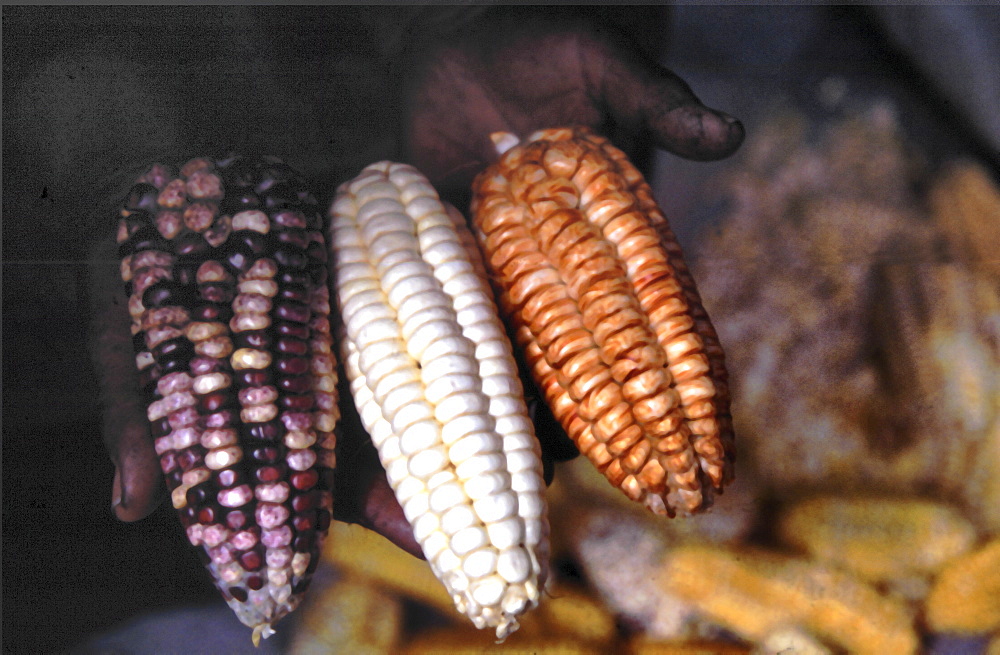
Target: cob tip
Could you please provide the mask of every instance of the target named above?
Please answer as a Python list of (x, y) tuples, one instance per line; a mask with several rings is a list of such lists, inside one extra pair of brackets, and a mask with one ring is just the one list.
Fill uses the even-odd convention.
[(266, 639), (276, 633), (269, 622), (256, 625), (253, 629), (252, 640), (255, 648), (259, 646), (262, 639)]

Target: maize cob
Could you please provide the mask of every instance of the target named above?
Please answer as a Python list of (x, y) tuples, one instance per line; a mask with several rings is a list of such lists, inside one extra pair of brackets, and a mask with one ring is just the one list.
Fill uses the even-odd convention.
[(137, 181), (122, 204), (117, 240), (132, 322), (133, 343), (154, 444), (175, 509), (217, 588), (242, 622), (253, 629), (254, 644), (273, 633), (272, 624), (297, 606), (319, 561), (320, 547), (331, 520), (337, 398), (322, 215), (300, 176), (275, 158), (247, 159), (236, 157), (220, 161), (198, 158), (187, 162), (176, 175), (160, 164), (153, 165)]
[(457, 211), (441, 202), (432, 185), (412, 166), (381, 161), (364, 169), (356, 178), (340, 186), (331, 209), (331, 237), (337, 281), (337, 300), (345, 334), (341, 346), (352, 393), (363, 423), (379, 453), (389, 482), (435, 575), (443, 583), (458, 610), (466, 614), (478, 628), (494, 627), (500, 641), (519, 627), (517, 617), (536, 605), (547, 574), (548, 532), (539, 446), (525, 404), (514, 358), (473, 239)]
[(500, 290), (500, 299), (537, 384), (566, 433), (614, 486), (659, 514), (692, 513), (705, 509), (732, 476), (733, 445), (726, 373), (721, 345), (702, 305), (675, 238), (641, 174), (611, 142), (583, 128), (539, 130), (522, 143), (504, 132), (492, 136), (503, 156), (475, 179), (472, 207), (474, 229), (490, 271)]

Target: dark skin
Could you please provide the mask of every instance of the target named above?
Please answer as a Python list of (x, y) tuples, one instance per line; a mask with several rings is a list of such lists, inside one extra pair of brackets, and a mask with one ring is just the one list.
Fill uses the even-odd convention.
[[(680, 78), (646, 58), (620, 36), (581, 23), (525, 21), (512, 12), (505, 19), (471, 21), (448, 39), (422, 44), (410, 57), (412, 68), (405, 76), (400, 158), (418, 167), (450, 202), (463, 209), (468, 207), (468, 190), (473, 177), (497, 157), (489, 134), (502, 130), (523, 137), (540, 128), (584, 124), (610, 136), (634, 157), (639, 146), (650, 143), (684, 158), (706, 161), (729, 157), (744, 139), (743, 126), (727, 114), (705, 107)], [(91, 337), (92, 354), (101, 382), (104, 442), (116, 469), (112, 495), (115, 515), (123, 521), (136, 521), (149, 515), (167, 495), (138, 393), (126, 303), (115, 267), (105, 266), (94, 270), (92, 300), (101, 318)], [(335, 492), (335, 519), (366, 526), (419, 557), (421, 553), (352, 406), (345, 384), (341, 387), (343, 418), (339, 427), (337, 488)], [(114, 244), (107, 241), (96, 255), (98, 260), (114, 261)], [(566, 457), (553, 452), (553, 440), (541, 438), (547, 459)]]

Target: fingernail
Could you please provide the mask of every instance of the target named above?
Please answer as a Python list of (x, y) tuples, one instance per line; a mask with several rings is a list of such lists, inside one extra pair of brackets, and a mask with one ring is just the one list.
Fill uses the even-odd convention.
[(112, 499), (111, 508), (113, 513), (116, 513), (117, 508), (123, 505), (123, 492), (121, 482), (120, 473), (118, 469), (116, 468), (113, 480), (112, 491)]

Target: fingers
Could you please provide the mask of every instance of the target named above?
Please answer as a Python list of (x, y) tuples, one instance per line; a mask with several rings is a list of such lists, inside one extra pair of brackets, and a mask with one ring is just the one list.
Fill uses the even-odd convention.
[(643, 55), (622, 36), (604, 30), (599, 37), (592, 32), (582, 33), (579, 43), (579, 53), (585, 75), (592, 85), (596, 94), (604, 100), (610, 120), (634, 130), (650, 134), (658, 147), (688, 159), (706, 161), (724, 158), (735, 152), (745, 137), (744, 127), (737, 119), (724, 112), (705, 106), (681, 78)]
[(90, 346), (92, 363), (100, 386), (100, 403), (102, 411), (102, 436), (110, 458), (116, 469), (112, 492), (112, 507), (117, 517), (124, 521), (135, 521), (148, 516), (159, 504), (165, 495), (165, 487), (149, 433), (145, 410), (138, 389), (138, 379), (129, 329), (130, 319), (120, 277), (114, 239), (109, 236), (94, 246), (89, 259)]

